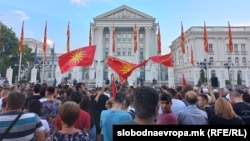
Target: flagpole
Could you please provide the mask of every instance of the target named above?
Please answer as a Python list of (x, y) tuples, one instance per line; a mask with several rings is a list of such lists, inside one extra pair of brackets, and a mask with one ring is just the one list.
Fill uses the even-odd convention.
[(206, 52), (206, 62), (205, 66), (206, 64), (206, 68), (207, 82), (207, 87), (209, 84), (209, 72), (208, 61), (209, 63), (208, 58), (208, 54)]
[[(231, 55), (231, 60), (230, 64), (232, 73), (232, 89), (234, 89), (234, 73), (232, 61), (232, 52)], [(230, 73), (230, 72), (229, 71), (229, 73)]]
[(19, 64), (18, 75), (18, 83), (20, 81), (20, 77), (21, 67), (22, 53), (21, 51), (20, 54)]
[[(43, 82), (44, 78), (44, 74), (45, 66), (45, 58), (43, 60), (43, 63), (42, 74), (42, 78), (41, 82)], [(45, 57), (45, 52), (44, 53), (44, 57)]]
[(159, 63), (158, 65), (158, 69), (159, 67), (158, 72), (159, 78), (159, 84), (161, 88), (162, 85), (161, 80), (161, 76), (160, 71), (161, 73), (161, 69), (160, 66), (161, 67)]

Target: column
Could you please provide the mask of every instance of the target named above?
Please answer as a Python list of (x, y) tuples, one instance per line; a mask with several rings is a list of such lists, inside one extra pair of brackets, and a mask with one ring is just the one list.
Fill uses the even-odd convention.
[(168, 67), (168, 85), (169, 87), (173, 87), (175, 85), (174, 78), (174, 68), (172, 67)]
[(57, 81), (57, 85), (61, 83), (62, 81), (62, 76), (61, 71), (59, 65), (57, 65), (56, 68), (55, 73), (55, 77)]
[[(113, 34), (112, 30), (113, 32), (113, 27), (109, 27), (110, 38), (110, 42), (109, 55), (114, 56), (114, 53), (112, 52), (113, 40)], [(115, 48), (117, 49), (116, 45)], [(116, 32), (115, 31), (115, 33), (116, 33)], [(116, 40), (116, 37), (115, 38)], [(116, 42), (115, 41), (115, 43), (116, 43)]]
[(103, 85), (103, 64), (100, 62), (98, 62), (96, 68), (96, 87), (102, 87)]
[(31, 83), (36, 83), (37, 81), (37, 70), (34, 66), (34, 68), (32, 68), (31, 73)]
[(6, 77), (9, 82), (10, 85), (12, 85), (13, 69), (10, 67), (10, 65), (6, 72)]
[(97, 48), (96, 49), (95, 57), (94, 57), (95, 59), (90, 68), (89, 73), (89, 78), (91, 82), (91, 80), (93, 81), (95, 80), (95, 76), (94, 78), (96, 69), (95, 67), (96, 67), (94, 62), (95, 62), (96, 59), (98, 61), (103, 60), (103, 31), (104, 27), (97, 27), (93, 30), (94, 36), (93, 34), (94, 39), (92, 44), (95, 44)]
[(222, 88), (226, 87), (225, 80), (226, 77), (225, 76), (226, 72), (225, 74), (225, 69), (224, 68), (220, 68), (220, 75), (219, 80), (220, 78), (219, 82), (220, 80), (220, 88)]

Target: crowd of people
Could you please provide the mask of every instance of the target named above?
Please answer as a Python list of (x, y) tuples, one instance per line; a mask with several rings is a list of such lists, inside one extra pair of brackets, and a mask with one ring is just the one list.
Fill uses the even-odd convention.
[(29, 141), (33, 140), (42, 141), (112, 141), (113, 137), (112, 126), (118, 124), (130, 125), (128, 124), (138, 125), (230, 125), (246, 125), (250, 123), (250, 88), (238, 88), (232, 89), (228, 88), (198, 87), (194, 87), (190, 85), (171, 87), (164, 85), (158, 88), (151, 86), (135, 86), (117, 85), (117, 94), (112, 94), (112, 86), (106, 84), (101, 87), (90, 89), (89, 90), (83, 82), (78, 82), (74, 85), (51, 85), (36, 83), (38, 84), (22, 85), (12, 86), (8, 84), (3, 84), (0, 88), (0, 140), (12, 141)]

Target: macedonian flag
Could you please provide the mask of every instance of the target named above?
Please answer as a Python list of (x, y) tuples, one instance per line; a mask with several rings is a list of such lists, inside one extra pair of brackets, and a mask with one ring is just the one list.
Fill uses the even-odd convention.
[(172, 59), (172, 53), (167, 53), (169, 54), (158, 56), (151, 56), (150, 58), (153, 62), (162, 64), (163, 65), (167, 67), (172, 67), (173, 66)]
[(108, 56), (106, 63), (109, 67), (110, 67), (119, 75), (120, 79), (124, 80), (128, 80), (127, 79), (135, 69), (144, 65), (149, 61), (147, 60), (145, 60), (138, 64), (134, 64), (120, 59), (118, 58), (116, 58), (112, 56)]
[(62, 74), (66, 72), (75, 66), (90, 66), (93, 62), (94, 57), (96, 48), (96, 46), (94, 45), (90, 46), (88, 46), (77, 49), (64, 54), (59, 57), (59, 64), (61, 71)]

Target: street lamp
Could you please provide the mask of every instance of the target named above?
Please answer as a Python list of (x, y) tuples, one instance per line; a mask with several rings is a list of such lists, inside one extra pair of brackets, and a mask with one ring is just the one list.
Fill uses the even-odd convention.
[[(234, 64), (229, 61), (226, 63), (224, 63), (224, 66), (227, 70), (228, 68), (228, 77), (231, 84), (233, 85), (232, 78), (234, 76), (231, 76), (230, 71), (230, 70)], [(233, 72), (232, 71), (232, 73), (233, 73)]]
[(212, 62), (208, 61), (205, 59), (201, 62), (197, 62), (197, 66), (201, 68), (202, 71), (204, 68), (205, 72), (205, 76), (207, 81), (207, 86), (209, 82), (208, 75), (208, 68), (210, 68), (212, 64)]

